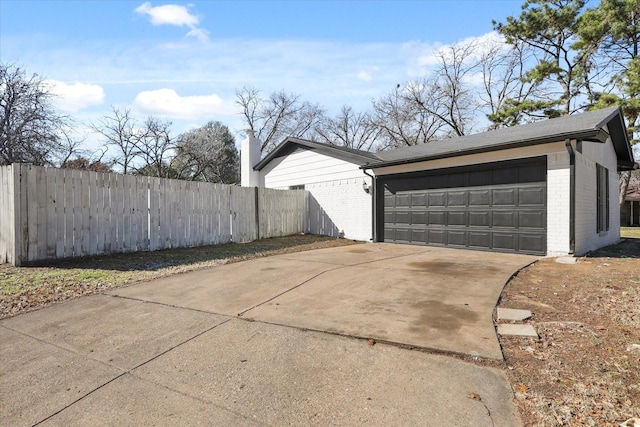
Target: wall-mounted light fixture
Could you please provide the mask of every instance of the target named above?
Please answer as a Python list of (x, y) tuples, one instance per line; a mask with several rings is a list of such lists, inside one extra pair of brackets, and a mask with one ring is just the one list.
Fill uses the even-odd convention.
[(371, 190), (371, 185), (370, 187), (366, 181), (363, 181), (362, 185), (365, 192), (365, 193), (369, 194)]

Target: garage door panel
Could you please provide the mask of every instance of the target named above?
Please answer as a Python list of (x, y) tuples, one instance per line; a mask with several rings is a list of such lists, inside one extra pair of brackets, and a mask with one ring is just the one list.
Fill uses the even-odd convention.
[(517, 233), (501, 232), (497, 232), (493, 234), (493, 244), (492, 248), (494, 249), (510, 251), (515, 251), (517, 248)]
[(407, 226), (411, 224), (411, 212), (407, 211), (396, 211), (395, 220), (397, 224), (406, 225), (408, 225)]
[(395, 234), (395, 228), (389, 227), (385, 227), (384, 230), (384, 241), (387, 242), (392, 242), (396, 241)]
[(411, 194), (411, 206), (414, 207), (427, 207), (428, 205), (427, 194), (424, 192), (419, 192)]
[(467, 206), (467, 191), (448, 191), (447, 194), (447, 207)]
[(491, 232), (487, 231), (488, 232), (469, 231), (469, 246), (477, 248), (491, 248)]
[(418, 243), (425, 244), (427, 243), (427, 236), (428, 230), (424, 229), (414, 229), (416, 228), (412, 229), (411, 237), (411, 241), (414, 243)]
[(428, 244), (443, 245), (447, 244), (446, 243), (446, 230), (442, 229), (443, 230), (428, 230), (428, 235), (427, 233), (428, 239)]
[(467, 240), (468, 232), (464, 231), (456, 230), (450, 230), (447, 234), (447, 241), (448, 245), (455, 246), (467, 246)]
[(471, 227), (489, 227), (491, 224), (491, 211), (470, 211), (468, 214), (468, 225)]
[(405, 242), (411, 242), (411, 229), (407, 228), (399, 228), (395, 229), (395, 240), (399, 240)]
[(416, 225), (427, 225), (428, 223), (428, 213), (425, 211), (421, 212), (412, 212), (411, 215), (411, 224)]
[[(384, 214), (384, 218), (385, 224), (393, 224), (397, 222), (395, 218), (395, 211), (389, 210), (385, 210)], [(386, 227), (385, 230), (387, 229)]]
[(447, 226), (467, 226), (467, 211), (447, 211)]
[(545, 236), (538, 234), (519, 234), (518, 237), (519, 250), (529, 252), (545, 252)]
[(518, 189), (518, 196), (519, 206), (544, 206), (545, 202), (545, 193), (544, 188), (535, 187), (533, 188), (522, 188)]
[(491, 203), (491, 191), (488, 189), (481, 190), (469, 190), (468, 194), (469, 202), (469, 207), (484, 206), (489, 206)]
[(493, 211), (492, 216), (492, 227), (502, 227), (515, 228), (517, 224), (517, 212), (513, 211)]
[(439, 192), (430, 192), (428, 195), (428, 203), (429, 207), (445, 207), (446, 205), (446, 193), (441, 191), (437, 191)]
[(411, 195), (406, 193), (397, 193), (395, 197), (395, 206), (398, 207), (407, 207), (411, 206)]
[(423, 177), (397, 175), (389, 179), (379, 178), (385, 190), (383, 231), (385, 241), (444, 246), (464, 247), (505, 252), (546, 253), (546, 201), (546, 158), (538, 158), (524, 162), (502, 162), (496, 167), (484, 165), (487, 169), (481, 170), (479, 165), (439, 171), (442, 175), (437, 175), (435, 171), (426, 172)]
[(446, 226), (446, 212), (444, 211), (437, 211), (433, 212), (428, 212), (428, 221), (429, 225), (438, 226)]
[(384, 200), (385, 206), (385, 208), (393, 208), (395, 205), (395, 195), (389, 192), (385, 192)]
[(492, 192), (492, 196), (493, 206), (510, 206), (515, 207), (517, 199), (516, 194), (517, 189), (511, 188), (501, 188), (499, 189), (494, 189)]
[(546, 222), (545, 218), (546, 216), (544, 211), (518, 211), (518, 218), (519, 228), (527, 228), (544, 229)]

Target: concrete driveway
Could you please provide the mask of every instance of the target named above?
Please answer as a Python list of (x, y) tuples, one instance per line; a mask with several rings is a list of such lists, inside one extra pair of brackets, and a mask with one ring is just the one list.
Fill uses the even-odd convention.
[(527, 256), (401, 245), (371, 244), (343, 247), (258, 259), (179, 275), (57, 305), (0, 322), (0, 425), (338, 425), (519, 425), (509, 385), (501, 371), (450, 357), (406, 349), (412, 347), (500, 360), (502, 356), (492, 321), (493, 308), (505, 283), (514, 272), (537, 258)]

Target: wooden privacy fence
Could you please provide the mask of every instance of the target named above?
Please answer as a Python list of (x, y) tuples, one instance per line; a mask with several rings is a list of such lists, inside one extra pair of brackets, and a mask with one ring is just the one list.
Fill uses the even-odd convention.
[(245, 188), (237, 186), (75, 170), (47, 168), (21, 164), (0, 167), (0, 261), (20, 265), (26, 262), (114, 253), (154, 250), (224, 243), (232, 241), (242, 242), (303, 232), (305, 220), (305, 192), (301, 190), (278, 190), (259, 188)]

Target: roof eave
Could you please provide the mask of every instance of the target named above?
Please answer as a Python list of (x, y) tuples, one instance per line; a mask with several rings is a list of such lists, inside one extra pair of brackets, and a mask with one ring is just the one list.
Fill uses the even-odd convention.
[(522, 140), (470, 149), (460, 150), (453, 152), (448, 152), (431, 155), (396, 160), (384, 162), (378, 162), (364, 165), (360, 169), (375, 169), (385, 167), (394, 166), (441, 159), (455, 157), (485, 153), (523, 147), (558, 142), (568, 139), (585, 140), (601, 142), (605, 142), (609, 135), (601, 129), (591, 129), (591, 130), (561, 134), (533, 139)]
[(317, 143), (294, 137), (288, 137), (263, 159), (254, 166), (254, 170), (260, 171), (283, 151), (287, 145), (294, 144), (312, 150), (316, 150), (321, 153), (331, 157), (337, 158), (345, 161), (359, 165), (362, 165), (368, 162), (375, 161), (375, 159), (352, 152), (340, 150), (339, 148), (335, 148), (325, 144)]

